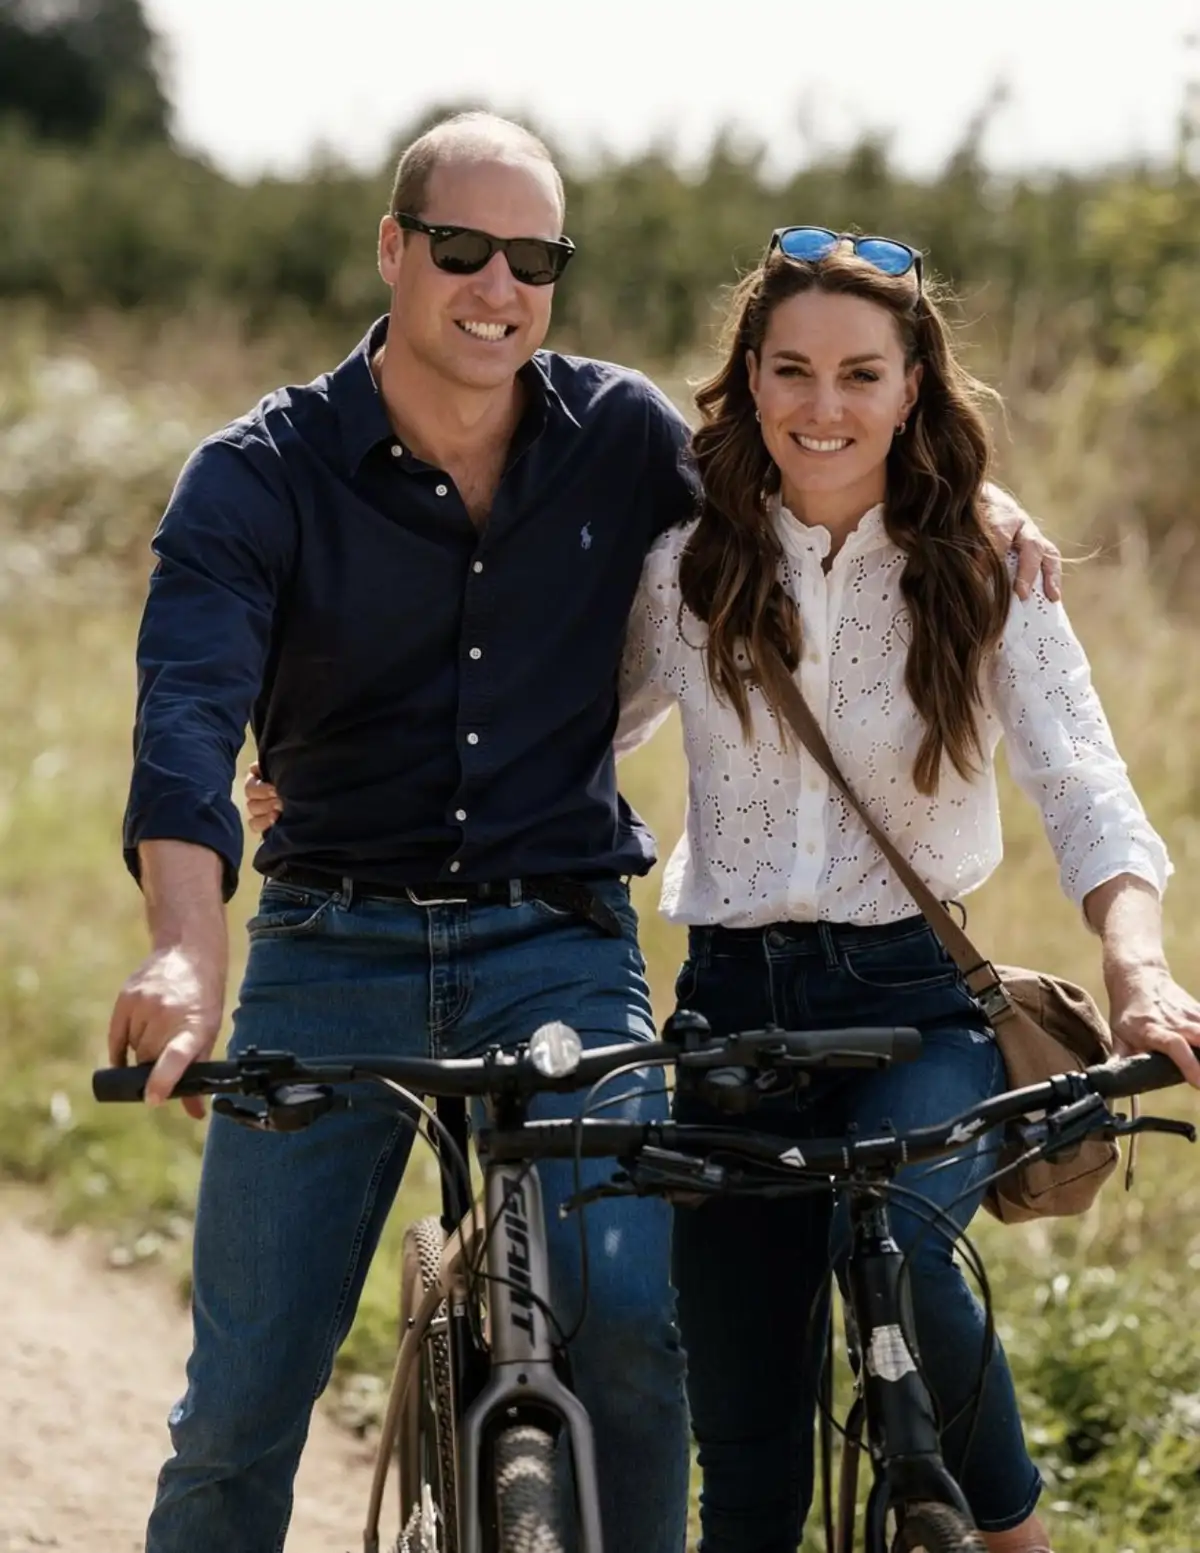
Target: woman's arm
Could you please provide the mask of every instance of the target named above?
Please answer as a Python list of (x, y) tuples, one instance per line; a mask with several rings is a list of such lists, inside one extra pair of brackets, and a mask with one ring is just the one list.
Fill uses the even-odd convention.
[(1194, 1087), (1200, 1088), (1200, 1064), (1191, 1048), (1200, 1045), (1200, 1004), (1173, 980), (1164, 952), (1161, 901), (1157, 891), (1142, 879), (1123, 873), (1090, 891), (1083, 903), (1086, 919), (1101, 937), (1104, 979), (1109, 998), (1111, 1024), (1118, 1049), (1125, 1051), (1160, 1051), (1170, 1056)]
[(644, 744), (664, 721), (675, 701), (671, 672), (678, 638), (678, 559), (683, 547), (685, 530), (668, 531), (654, 546), (646, 561), (628, 623), (621, 666), (619, 694), (620, 712), (613, 744), (618, 760)]
[(1058, 862), (1064, 893), (1082, 907), (1087, 922), (1101, 936), (1104, 975), (1114, 1036), (1123, 1050), (1167, 1052), (1190, 1082), (1200, 1089), (1200, 1065), (1189, 1046), (1200, 1041), (1200, 1006), (1171, 976), (1163, 948), (1161, 898), (1172, 868), (1164, 844), (1151, 825), (1130, 782), (1092, 681), (1089, 663), (1061, 605), (1034, 592), (1026, 602), (1014, 602), (1006, 632), (992, 665), (991, 692), (1006, 738), (1010, 768), (1020, 788), (1037, 803)]

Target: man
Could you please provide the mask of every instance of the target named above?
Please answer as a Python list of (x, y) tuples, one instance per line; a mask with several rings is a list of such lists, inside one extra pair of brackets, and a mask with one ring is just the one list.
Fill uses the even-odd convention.
[[(109, 1034), (113, 1061), (157, 1059), (148, 1096), (162, 1102), (187, 1064), (211, 1053), (221, 1021), (228, 963), (224, 903), (236, 886), (242, 835), (229, 790), (247, 719), (252, 722), (265, 775), (287, 800), (255, 863), (267, 876), (231, 1041), (313, 1054), (369, 1050), (450, 1055), (521, 1040), (548, 1017), (567, 1020), (592, 1044), (653, 1034), (626, 877), (652, 866), (652, 840), (617, 792), (611, 748), (620, 642), (644, 555), (655, 534), (691, 512), (685, 423), (644, 377), (618, 367), (542, 353), (554, 281), (567, 261), (561, 181), (544, 147), (519, 126), (473, 114), (438, 125), (405, 152), (378, 245), (390, 310), (342, 366), (307, 387), (281, 390), (203, 445), (186, 466), (155, 540), (157, 559), (141, 633), (136, 759), (126, 826), (127, 858), (145, 893), (154, 952), (119, 994)], [(267, 1553), (282, 1546), (307, 1418), (351, 1322), (367, 1266), (408, 1155), (408, 1128), (365, 1113), (332, 1118), (292, 1139), (264, 1137), (215, 1117), (207, 1140), (195, 1237), (195, 1345), (148, 1534), (148, 1553)], [(639, 1202), (592, 1209), (589, 1315), (573, 1349), (576, 1384), (596, 1427), (606, 1541), (644, 1553), (677, 1553), (685, 1541), (686, 1429), (662, 1203)], [(550, 1214), (555, 1300), (572, 1313), (580, 1300), (577, 1233)], [(548, 1202), (567, 1195), (567, 1171), (544, 1170)], [(661, 1114), (661, 1097), (632, 1098), (633, 1114)]]

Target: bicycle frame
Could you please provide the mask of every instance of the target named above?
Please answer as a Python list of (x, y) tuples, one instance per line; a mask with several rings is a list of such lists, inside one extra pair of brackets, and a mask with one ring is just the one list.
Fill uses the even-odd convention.
[[(485, 1162), (482, 1208), (471, 1203), (448, 1235), (435, 1286), (426, 1293), (400, 1343), (378, 1448), (364, 1537), (364, 1553), (379, 1553), (379, 1519), (389, 1469), (394, 1456), (404, 1398), (415, 1379), (422, 1344), (443, 1301), (449, 1313), (453, 1351), (461, 1365), (466, 1347), (475, 1352), (467, 1326), (470, 1274), (485, 1240), (482, 1275), (487, 1283), (489, 1362), (480, 1386), (472, 1388), (457, 1425), (457, 1515), (460, 1553), (482, 1553), (484, 1474), (481, 1470), (489, 1429), (509, 1410), (553, 1419), (564, 1431), (572, 1453), (580, 1553), (603, 1553), (593, 1433), (585, 1407), (556, 1374), (552, 1336), (545, 1313), (550, 1303), (549, 1265), (542, 1191), (535, 1167), (529, 1164)], [(447, 1172), (443, 1173), (444, 1223), (462, 1204), (462, 1187)], [(461, 1102), (439, 1102), (438, 1111), (453, 1133), (458, 1131), (455, 1107), (465, 1115)], [(460, 1377), (471, 1368), (455, 1366)]]
[(887, 1553), (886, 1515), (890, 1505), (924, 1501), (944, 1503), (974, 1524), (964, 1495), (942, 1461), (935, 1407), (919, 1370), (910, 1300), (902, 1278), (904, 1256), (892, 1236), (885, 1193), (865, 1182), (852, 1182), (848, 1187), (851, 1239), (846, 1275), (851, 1362), (859, 1392), (847, 1423), (848, 1449), (843, 1465), (836, 1544), (837, 1553), (854, 1553), (857, 1466), (863, 1418), (875, 1475), (866, 1510), (866, 1553)]

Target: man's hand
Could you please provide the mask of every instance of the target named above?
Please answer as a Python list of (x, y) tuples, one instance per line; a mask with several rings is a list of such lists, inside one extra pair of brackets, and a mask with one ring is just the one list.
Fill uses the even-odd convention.
[(987, 488), (987, 509), (994, 538), (998, 548), (1005, 552), (1016, 547), (1018, 563), (1014, 586), (1019, 599), (1027, 599), (1040, 575), (1046, 597), (1053, 601), (1061, 600), (1062, 564), (1061, 552), (1013, 498), (994, 485)]
[[(176, 1082), (190, 1063), (210, 1056), (221, 1026), (225, 988), (225, 964), (216, 967), (202, 951), (179, 945), (154, 951), (124, 984), (114, 1007), (107, 1042), (112, 1065), (124, 1065), (130, 1055), (135, 1062), (156, 1061), (146, 1089), (146, 1102), (156, 1105), (169, 1098)], [(204, 1116), (204, 1102), (197, 1097), (183, 1097), (181, 1104), (189, 1114), (198, 1119)]]
[[(222, 860), (207, 848), (179, 841), (145, 841), (138, 850), (153, 947), (152, 952), (120, 990), (109, 1025), (108, 1050), (111, 1063), (120, 1067), (130, 1060), (156, 1063), (146, 1089), (146, 1101), (155, 1105), (169, 1098), (178, 1079), (191, 1062), (210, 1056), (221, 1026), (228, 966), (228, 946), (222, 891)], [(204, 1103), (197, 1096), (181, 1101), (190, 1116), (203, 1117)]]
[(258, 834), (264, 834), (282, 814), (282, 803), (274, 786), (262, 780), (259, 766), (255, 762), (249, 769), (244, 786), (244, 791), (248, 814), (248, 822), (251, 830)]

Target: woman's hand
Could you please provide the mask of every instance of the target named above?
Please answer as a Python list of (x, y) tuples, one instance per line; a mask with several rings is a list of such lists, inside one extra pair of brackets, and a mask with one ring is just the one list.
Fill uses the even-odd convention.
[(1200, 1090), (1200, 1063), (1192, 1048), (1200, 1046), (1200, 1003), (1173, 980), (1163, 947), (1161, 902), (1157, 887), (1140, 877), (1129, 873), (1117, 875), (1088, 893), (1083, 900), (1084, 917), (1103, 939), (1103, 973), (1110, 1004), (1110, 1024), (1118, 1054), (1160, 1052), (1170, 1057), (1190, 1084)]
[(283, 806), (275, 786), (261, 779), (260, 769), (256, 761), (249, 769), (244, 785), (244, 792), (251, 831), (260, 834), (265, 833), (281, 815)]
[(1191, 1085), (1200, 1089), (1200, 1063), (1192, 1048), (1200, 1046), (1200, 1003), (1175, 981), (1167, 967), (1163, 965), (1120, 970), (1109, 978), (1110, 1022), (1118, 1053), (1162, 1052), (1171, 1058)]

